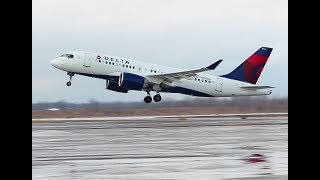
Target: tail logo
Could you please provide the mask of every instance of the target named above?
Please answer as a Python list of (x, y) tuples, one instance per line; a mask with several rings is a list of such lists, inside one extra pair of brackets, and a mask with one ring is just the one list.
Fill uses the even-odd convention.
[(262, 47), (253, 54), (246, 60), (234, 70), (231, 73), (221, 76), (231, 79), (247, 82), (254, 84), (256, 84), (257, 81), (271, 53), (272, 49), (267, 47)]

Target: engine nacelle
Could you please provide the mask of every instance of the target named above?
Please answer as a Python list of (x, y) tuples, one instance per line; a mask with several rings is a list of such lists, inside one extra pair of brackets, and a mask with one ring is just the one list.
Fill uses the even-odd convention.
[(115, 82), (108, 80), (106, 80), (106, 89), (118, 92), (127, 93), (128, 91), (129, 90), (121, 87)]
[(127, 73), (124, 72), (120, 74), (118, 85), (123, 88), (131, 90), (141, 90), (146, 87), (146, 84), (147, 80), (143, 77), (135, 74)]

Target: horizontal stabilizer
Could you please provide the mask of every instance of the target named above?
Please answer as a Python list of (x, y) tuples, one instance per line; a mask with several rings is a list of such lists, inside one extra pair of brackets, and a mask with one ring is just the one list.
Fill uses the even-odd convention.
[(276, 87), (268, 86), (255, 86), (251, 85), (253, 86), (247, 85), (243, 86), (241, 86), (239, 87), (245, 89), (249, 90), (253, 90), (264, 89), (274, 88)]

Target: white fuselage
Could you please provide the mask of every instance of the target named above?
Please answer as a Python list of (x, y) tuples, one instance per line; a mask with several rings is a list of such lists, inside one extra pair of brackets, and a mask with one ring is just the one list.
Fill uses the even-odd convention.
[[(148, 78), (148, 75), (171, 73), (183, 71), (183, 69), (174, 68), (128, 59), (107, 55), (85, 52), (73, 52), (74, 58), (63, 57), (59, 57), (51, 61), (51, 64), (57, 68), (67, 72), (71, 72), (77, 74), (112, 80), (112, 77), (119, 77), (120, 73), (125, 72), (135, 74), (146, 78), (149, 82), (162, 83), (156, 79)], [(201, 72), (203, 73), (198, 73), (197, 77), (179, 79), (180, 81), (166, 82), (166, 85), (170, 87), (177, 87), (201, 93), (194, 96), (221, 97), (242, 96), (267, 95), (271, 94), (271, 89), (244, 89), (239, 87), (247, 85), (254, 86), (253, 84), (208, 74)], [(163, 90), (156, 90), (160, 92)]]

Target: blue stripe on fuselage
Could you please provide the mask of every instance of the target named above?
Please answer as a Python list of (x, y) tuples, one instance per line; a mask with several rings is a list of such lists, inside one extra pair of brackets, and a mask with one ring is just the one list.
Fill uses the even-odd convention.
[[(175, 93), (179, 93), (193, 96), (204, 97), (214, 97), (211, 95), (207, 94), (197, 91), (181, 87), (175, 86), (172, 86), (168, 87), (162, 88), (160, 92)], [(102, 79), (105, 79), (113, 81), (117, 83), (119, 79), (119, 77), (117, 76), (99, 75), (94, 74), (78, 73), (74, 73), (77, 74), (86, 76), (91, 77)]]
[(77, 74), (82, 75), (90, 77), (92, 77), (96, 78), (109, 80), (113, 81), (118, 82), (119, 78), (118, 76), (114, 76), (102, 75), (91, 74), (83, 73), (74, 73)]
[(161, 92), (175, 93), (179, 93), (189, 95), (201, 97), (214, 97), (211, 95), (207, 94), (193, 90), (181, 87), (175, 86), (173, 87), (166, 87), (161, 89)]

